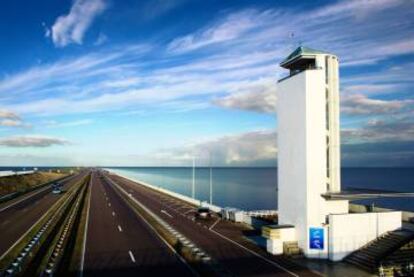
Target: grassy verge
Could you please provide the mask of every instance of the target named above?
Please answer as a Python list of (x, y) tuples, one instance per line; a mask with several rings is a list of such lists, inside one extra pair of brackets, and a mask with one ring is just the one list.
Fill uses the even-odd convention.
[(67, 176), (67, 174), (56, 173), (40, 172), (36, 172), (28, 175), (18, 175), (2, 177), (0, 179), (0, 196), (16, 192), (24, 192), (32, 190), (46, 183), (52, 182), (61, 178)]
[[(56, 178), (40, 178), (32, 175), (40, 174), (44, 176), (44, 173), (36, 173), (34, 174), (25, 176), (16, 176), (6, 177), (0, 178), (0, 190), (5, 191), (5, 188), (8, 187), (9, 192), (5, 195), (0, 198), (0, 204), (11, 200), (17, 197), (46, 186), (56, 182), (62, 181), (70, 176), (66, 174), (52, 174)], [(26, 178), (20, 180), (21, 177)], [(10, 187), (14, 188), (10, 190)], [(11, 178), (7, 180), (6, 178)], [(16, 189), (17, 185), (19, 187)]]

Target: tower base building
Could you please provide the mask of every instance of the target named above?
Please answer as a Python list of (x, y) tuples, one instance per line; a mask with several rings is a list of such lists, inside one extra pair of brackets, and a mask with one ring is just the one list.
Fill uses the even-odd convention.
[(297, 242), (297, 246), (307, 257), (329, 259), (337, 261), (384, 233), (401, 227), (401, 212), (363, 213), (349, 214), (349, 200), (330, 197), (341, 193), (340, 174), (339, 80), (338, 60), (335, 55), (300, 46), (282, 62), (281, 66), (289, 70), (289, 75), (278, 82), (278, 102), (277, 106), (278, 122), (278, 206), (279, 226), (275, 226), (274, 235), (268, 235), (268, 251), (278, 255), (284, 252), (288, 243)]

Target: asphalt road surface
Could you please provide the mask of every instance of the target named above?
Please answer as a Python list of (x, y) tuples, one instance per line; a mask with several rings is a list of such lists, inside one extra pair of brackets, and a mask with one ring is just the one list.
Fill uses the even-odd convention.
[(193, 276), (192, 272), (188, 267), (156, 234), (125, 202), (114, 190), (114, 188), (98, 176), (98, 173), (94, 173), (92, 177), (92, 182), (85, 251), (83, 270), (83, 274), (87, 276)]
[[(27, 195), (23, 195), (1, 206), (0, 213), (0, 257), (25, 233), (29, 230), (62, 195), (55, 195), (51, 193), (52, 189), (49, 185), (48, 189), (40, 188), (39, 191), (33, 192)], [(71, 178), (68, 178), (63, 184), (63, 190), (67, 190), (72, 185), (81, 180), (86, 174), (85, 172)]]
[(166, 198), (173, 198), (152, 190), (128, 180), (115, 175), (108, 176), (129, 193), (136, 199), (163, 219), (215, 259), (231, 274), (237, 276), (321, 276), (306, 268), (298, 265), (292, 262), (288, 262), (284, 259), (265, 253), (265, 251), (251, 251), (242, 245), (230, 240), (217, 232), (209, 229), (187, 215), (191, 210), (191, 206), (175, 198), (172, 202), (178, 203), (172, 206), (170, 202), (166, 202)]

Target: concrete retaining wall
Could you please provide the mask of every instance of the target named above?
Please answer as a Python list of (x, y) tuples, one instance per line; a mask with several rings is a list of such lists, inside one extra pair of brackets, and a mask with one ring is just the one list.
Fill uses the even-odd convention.
[(35, 173), (35, 171), (0, 171), (0, 177), (14, 176), (17, 175), (26, 175)]
[(174, 192), (171, 191), (160, 187), (155, 186), (137, 179), (132, 178), (118, 173), (119, 172), (112, 171), (109, 169), (105, 169), (113, 174), (114, 174), (118, 175), (135, 182), (140, 184), (151, 189), (155, 190), (179, 199), (191, 204), (198, 206), (208, 207), (211, 210), (218, 213), (221, 212), (222, 208), (218, 206), (214, 205), (210, 205), (209, 203), (196, 199), (191, 198), (191, 197)]
[(339, 261), (352, 252), (385, 233), (391, 231), (401, 228), (401, 212), (397, 211), (393, 211), (389, 212), (378, 212), (362, 213), (340, 214), (333, 214), (329, 215), (329, 239), (328, 243), (329, 251), (329, 259), (335, 261)]
[[(349, 207), (350, 212), (353, 213), (363, 213), (368, 212), (367, 206), (366, 205), (356, 204), (350, 204)], [(414, 212), (406, 211), (402, 211), (402, 221), (408, 222), (410, 219), (414, 219)], [(374, 207), (373, 212), (388, 212), (393, 211), (395, 210), (384, 208), (378, 207)]]

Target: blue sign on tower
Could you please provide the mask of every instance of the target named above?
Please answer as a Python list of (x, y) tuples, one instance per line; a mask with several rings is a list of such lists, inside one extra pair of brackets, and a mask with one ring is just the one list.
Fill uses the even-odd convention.
[(312, 228), (312, 226), (309, 230), (309, 234), (310, 240), (309, 239), (310, 246), (309, 244), (310, 249), (316, 249), (323, 250), (324, 248), (324, 229), (322, 228)]

